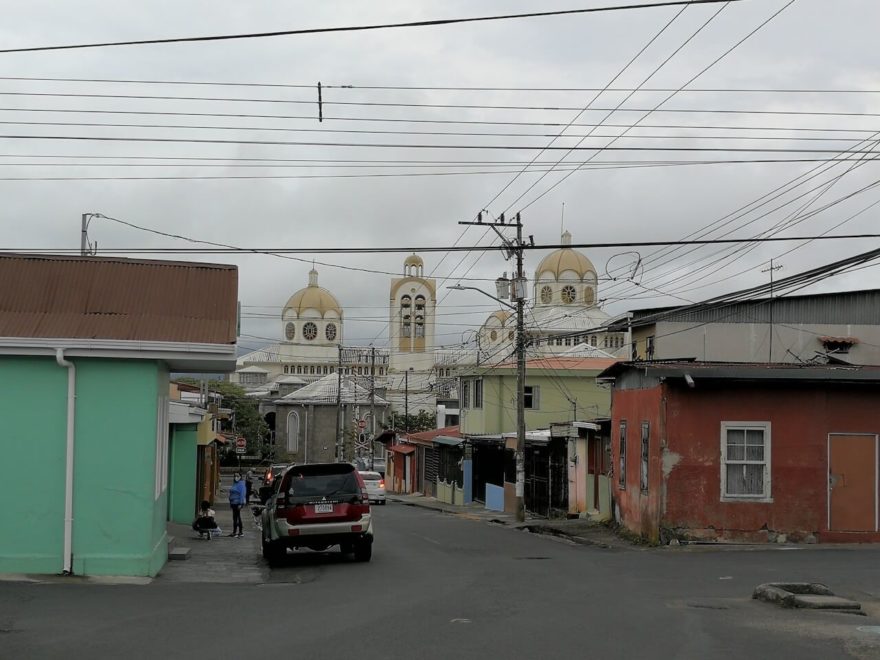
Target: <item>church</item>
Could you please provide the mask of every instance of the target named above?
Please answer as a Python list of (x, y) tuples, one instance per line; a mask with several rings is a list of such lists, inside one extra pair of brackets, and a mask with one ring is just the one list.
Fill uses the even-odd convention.
[[(404, 259), (401, 274), (389, 280), (387, 347), (346, 346), (344, 332), (345, 310), (335, 294), (318, 284), (319, 272), (313, 267), (309, 273), (307, 285), (291, 295), (280, 311), (279, 341), (241, 356), (231, 379), (245, 387), (251, 395), (265, 401), (291, 396), (294, 392), (332, 374), (345, 379), (344, 388), (360, 389), (379, 396), (394, 415), (415, 414), (423, 410), (438, 415), (439, 424), (456, 423), (457, 371), (462, 368), (509, 361), (514, 357), (516, 317), (506, 306), (491, 313), (481, 326), (474, 328), (474, 339), (456, 348), (440, 347), (436, 335), (437, 280), (425, 275), (424, 260), (413, 253)], [(625, 333), (605, 330), (612, 318), (601, 309), (597, 271), (586, 255), (570, 247), (572, 235), (566, 231), (561, 238), (562, 247), (545, 256), (535, 270), (525, 317), (528, 357), (566, 356), (585, 357), (628, 357), (629, 343)], [(445, 403), (447, 417), (439, 420)]]

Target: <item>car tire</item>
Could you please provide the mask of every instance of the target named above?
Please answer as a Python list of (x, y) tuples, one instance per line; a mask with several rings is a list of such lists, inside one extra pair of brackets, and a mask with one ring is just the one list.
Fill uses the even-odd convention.
[(386, 505), (387, 501), (388, 500), (381, 500), (380, 503), (380, 505)]
[(270, 541), (264, 544), (264, 548), (265, 556), (271, 566), (276, 566), (282, 564), (286, 556), (286, 547), (281, 543), (277, 541)]
[(354, 556), (356, 561), (361, 562), (368, 562), (371, 560), (372, 550), (372, 542), (364, 541), (355, 545), (354, 550)]
[(349, 543), (340, 544), (340, 550), (342, 554), (350, 554), (354, 552), (354, 545)]

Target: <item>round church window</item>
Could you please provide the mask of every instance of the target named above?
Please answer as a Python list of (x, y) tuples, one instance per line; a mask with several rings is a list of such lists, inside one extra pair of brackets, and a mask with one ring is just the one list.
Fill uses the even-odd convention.
[(305, 339), (310, 341), (315, 339), (317, 335), (317, 326), (312, 322), (307, 322), (303, 327), (303, 336)]
[(336, 325), (332, 323), (327, 323), (325, 330), (325, 336), (327, 340), (331, 341), (335, 339), (337, 335), (337, 330)]
[(288, 322), (285, 327), (285, 336), (287, 340), (293, 340), (295, 337), (295, 324), (291, 322)]
[(540, 292), (540, 298), (542, 303), (547, 304), (551, 302), (552, 298), (552, 290), (550, 286), (543, 286)]
[(576, 298), (576, 291), (574, 286), (570, 285), (567, 285), (562, 288), (561, 294), (561, 298), (564, 303), (569, 304), (573, 303)]

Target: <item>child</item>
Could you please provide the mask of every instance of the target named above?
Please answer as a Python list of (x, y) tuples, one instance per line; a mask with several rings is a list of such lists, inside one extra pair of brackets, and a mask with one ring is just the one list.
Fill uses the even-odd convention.
[(216, 535), (220, 534), (220, 530), (215, 520), (215, 511), (211, 509), (209, 501), (202, 501), (200, 507), (199, 515), (193, 523), (192, 528), (199, 533), (199, 538), (207, 537), (207, 540), (211, 540), (212, 535)]

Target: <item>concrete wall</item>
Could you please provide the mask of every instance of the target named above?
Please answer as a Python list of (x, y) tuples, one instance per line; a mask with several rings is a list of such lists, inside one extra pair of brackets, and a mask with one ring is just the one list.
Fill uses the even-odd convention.
[[(143, 361), (74, 359), (77, 369), (76, 436), (74, 488), (73, 569), (78, 574), (155, 575), (167, 559), (166, 520), (166, 488), (156, 494), (157, 432), (160, 408), (167, 407), (168, 375), (157, 362)], [(0, 443), (7, 463), (26, 467), (5, 474), (8, 500), (0, 511), (0, 572), (60, 573), (63, 563), (67, 372), (49, 358), (0, 358), (0, 416), (7, 428)]]
[[(828, 434), (880, 433), (880, 418), (877, 414), (880, 389), (868, 387), (773, 386), (752, 383), (719, 387), (703, 384), (694, 389), (664, 385), (641, 390), (615, 390), (612, 420), (612, 458), (615, 471), (611, 485), (623, 525), (651, 541), (660, 541), (660, 531), (685, 538), (772, 541), (781, 533), (791, 540), (802, 540), (812, 535), (821, 540), (880, 541), (880, 532), (842, 533), (828, 530)], [(770, 422), (770, 501), (724, 501), (721, 494), (721, 422)], [(639, 486), (639, 459), (640, 427), (643, 420), (651, 422), (651, 434), (648, 493), (641, 493)], [(626, 489), (620, 489), (617, 483), (619, 460), (619, 423), (624, 418), (628, 423)]]
[(197, 467), (197, 448), (198, 424), (177, 424), (172, 426), (169, 442), (168, 520), (183, 524), (189, 523), (194, 519), (197, 509), (196, 483)]
[[(527, 430), (548, 428), (552, 422), (572, 421), (575, 410), (568, 397), (576, 400), (578, 418), (605, 416), (609, 413), (611, 397), (608, 388), (599, 388), (594, 377), (600, 372), (591, 370), (561, 370), (551, 371), (534, 369), (527, 372), (526, 385), (538, 387), (539, 395), (538, 408), (525, 410)], [(471, 407), (461, 411), (461, 432), (466, 435), (491, 434), (516, 431), (516, 378), (515, 373), (500, 375), (483, 376), (483, 408), (473, 408), (473, 384), (471, 388)]]

